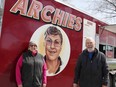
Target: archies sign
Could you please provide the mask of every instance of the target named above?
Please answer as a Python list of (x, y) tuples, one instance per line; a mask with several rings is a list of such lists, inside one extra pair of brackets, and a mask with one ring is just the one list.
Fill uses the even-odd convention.
[(36, 0), (32, 0), (31, 4), (30, 5), (29, 7), (29, 1), (31, 0), (18, 0), (13, 6), (10, 10), (10, 12), (15, 13), (19, 12), (19, 14), (24, 16), (39, 20), (41, 16), (41, 19), (45, 22), (55, 24), (61, 26), (66, 27), (70, 29), (74, 29), (76, 31), (80, 31), (82, 26), (82, 18), (80, 17), (76, 17), (78, 16), (69, 13), (57, 8), (52, 7), (54, 6), (49, 5), (43, 6), (42, 2)]

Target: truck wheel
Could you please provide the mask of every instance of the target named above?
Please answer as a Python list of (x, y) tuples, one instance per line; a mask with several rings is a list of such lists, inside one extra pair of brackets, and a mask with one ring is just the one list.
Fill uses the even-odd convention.
[(116, 75), (109, 74), (109, 76), (108, 87), (116, 87)]
[(116, 74), (115, 72), (114, 79), (114, 86), (116, 87)]
[(112, 87), (112, 78), (111, 74), (109, 74), (108, 83), (108, 87)]

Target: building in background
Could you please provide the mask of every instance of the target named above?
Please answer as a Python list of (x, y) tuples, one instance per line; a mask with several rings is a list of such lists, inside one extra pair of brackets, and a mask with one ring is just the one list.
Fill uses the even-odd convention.
[(99, 33), (100, 38), (99, 45), (99, 50), (104, 53), (107, 57), (108, 58), (116, 58), (116, 28), (115, 30), (116, 26), (114, 23), (113, 25), (103, 26), (100, 28)]
[(2, 22), (2, 18), (4, 6), (4, 0), (0, 0), (0, 36), (1, 34), (1, 30)]

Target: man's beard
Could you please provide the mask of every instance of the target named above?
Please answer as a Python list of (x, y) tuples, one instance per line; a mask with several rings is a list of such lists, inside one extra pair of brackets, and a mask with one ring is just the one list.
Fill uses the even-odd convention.
[(94, 50), (94, 48), (87, 48), (88, 52), (93, 52)]

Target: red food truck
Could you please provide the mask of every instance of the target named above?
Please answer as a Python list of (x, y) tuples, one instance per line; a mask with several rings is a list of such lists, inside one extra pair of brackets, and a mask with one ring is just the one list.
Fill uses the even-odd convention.
[(87, 37), (91, 37), (95, 39), (96, 43), (96, 48), (97, 48), (104, 53), (108, 57), (109, 65), (111, 64), (110, 69), (109, 67), (110, 73), (109, 83), (110, 87), (115, 87), (115, 80), (116, 60), (115, 62), (116, 54), (116, 30), (112, 29), (116, 27), (115, 24), (113, 27), (91, 16), (86, 13), (63, 2), (56, 0), (5, 0), (4, 3), (4, 7), (2, 11), (2, 8), (0, 12), (4, 11), (3, 12), (3, 14), (1, 22), (0, 52), (0, 87), (18, 87), (16, 86), (15, 73), (15, 67), (18, 59), (22, 53), (24, 51), (27, 49), (29, 40), (30, 41), (35, 41), (38, 45), (39, 54), (40, 52), (44, 57), (45, 53), (45, 52), (43, 44), (44, 40), (44, 33), (46, 29), (50, 26), (55, 26), (62, 32), (63, 38), (63, 46), (61, 51), (59, 55), (60, 55), (62, 63), (61, 69), (57, 74), (49, 75), (48, 73), (48, 82), (47, 87), (72, 87), (74, 75), (74, 71), (75, 65), (79, 55), (85, 47), (84, 42), (85, 44), (85, 38)]

